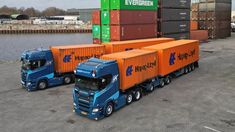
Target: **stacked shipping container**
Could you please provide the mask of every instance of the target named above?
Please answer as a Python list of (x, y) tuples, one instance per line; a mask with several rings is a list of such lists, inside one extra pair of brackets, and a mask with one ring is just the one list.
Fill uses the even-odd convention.
[[(230, 37), (231, 35), (231, 29), (230, 25), (231, 19), (231, 0), (196, 0), (192, 5), (192, 12), (191, 19), (196, 20), (198, 21), (199, 25), (199, 29), (205, 30), (209, 30), (208, 31), (209, 38), (214, 39)], [(197, 13), (197, 17), (196, 19), (196, 15), (192, 15)]]
[[(101, 6), (100, 17), (95, 16), (95, 14), (98, 15), (98, 13), (94, 13), (93, 12), (94, 18), (99, 18), (100, 20), (99, 26), (95, 25), (93, 25), (93, 38), (96, 36), (96, 37), (100, 37), (101, 42), (119, 41), (137, 39), (152, 38), (157, 36), (157, 12), (156, 12), (158, 4), (157, 5), (157, 0), (141, 0), (137, 1), (133, 0), (101, 0)], [(93, 22), (93, 24), (99, 22), (97, 21), (98, 22)], [(98, 29), (100, 29), (100, 33), (99, 31)]]
[(107, 29), (110, 28), (109, 32), (102, 32), (102, 37), (104, 36), (108, 36), (110, 37), (109, 41), (118, 41), (129, 40), (138, 39), (151, 38), (156, 37), (157, 31), (157, 23), (156, 25), (157, 19), (156, 13), (157, 5), (157, 0), (147, 0), (143, 1), (143, 0), (138, 1), (130, 0), (102, 0), (101, 3), (103, 12), (105, 9), (105, 13), (101, 13), (106, 15), (106, 21), (108, 22), (101, 22), (107, 24)]
[(167, 37), (171, 37), (177, 39), (189, 39), (190, 23), (190, 12), (191, 0), (159, 0), (158, 19), (159, 17), (158, 30), (159, 36)]

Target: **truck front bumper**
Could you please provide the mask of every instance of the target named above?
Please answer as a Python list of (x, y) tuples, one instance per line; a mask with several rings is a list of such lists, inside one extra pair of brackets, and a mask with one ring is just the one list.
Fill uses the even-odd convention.
[(90, 119), (99, 120), (103, 118), (104, 118), (104, 116), (102, 110), (101, 110), (97, 112), (92, 112), (92, 110), (88, 112), (83, 111), (79, 109), (76, 105), (75, 103), (74, 106), (74, 112), (77, 112), (75, 113), (81, 116), (83, 116)]
[(35, 91), (36, 89), (36, 85), (34, 85), (34, 83), (29, 82), (25, 82), (21, 80), (21, 84), (23, 88), (24, 88), (28, 91)]

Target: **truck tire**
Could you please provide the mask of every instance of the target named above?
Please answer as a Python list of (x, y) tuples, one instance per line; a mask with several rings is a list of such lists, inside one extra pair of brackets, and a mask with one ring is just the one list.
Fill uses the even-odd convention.
[(165, 84), (167, 85), (171, 83), (171, 79), (170, 76), (167, 76), (165, 79)]
[(192, 71), (191, 66), (188, 66), (188, 69), (189, 73)]
[(63, 80), (64, 84), (70, 84), (72, 81), (72, 77), (67, 75), (68, 76), (65, 76)]
[(133, 96), (132, 92), (127, 92), (126, 101), (127, 106), (128, 105), (132, 103), (133, 101)]
[(38, 82), (37, 89), (41, 90), (46, 89), (48, 85), (46, 80), (41, 80)]
[(155, 89), (153, 84), (150, 84), (150, 88), (149, 88), (148, 92), (150, 92), (150, 93), (154, 91)]
[(160, 83), (159, 87), (162, 88), (165, 86), (165, 80), (164, 82), (165, 79), (163, 77), (161, 80), (160, 78)]
[(111, 115), (112, 115), (112, 114), (114, 110), (114, 108), (113, 103), (109, 102), (105, 108), (104, 115), (107, 117)]
[(140, 88), (139, 88), (135, 90), (134, 97), (135, 102), (136, 101), (140, 100), (142, 96), (142, 92)]
[(184, 74), (186, 74), (190, 71), (188, 71), (188, 67), (185, 67), (184, 70)]
[(192, 71), (196, 70), (195, 69), (195, 67), (193, 63), (191, 66)]

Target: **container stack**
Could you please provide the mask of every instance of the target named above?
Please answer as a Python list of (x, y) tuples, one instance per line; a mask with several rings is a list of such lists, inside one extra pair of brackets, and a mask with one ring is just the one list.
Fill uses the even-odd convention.
[(191, 0), (159, 0), (158, 19), (158, 36), (161, 37), (169, 37), (177, 39), (189, 39), (190, 37), (190, 14)]
[(231, 35), (231, 25), (230, 27), (231, 19), (231, 0), (201, 0), (199, 1), (198, 10), (198, 17), (199, 29), (206, 30), (208, 30), (209, 38), (212, 39), (216, 39), (230, 37)]
[(96, 10), (92, 12), (92, 28), (93, 42), (95, 44), (100, 44), (102, 40), (101, 39), (101, 23), (100, 10)]
[(190, 24), (190, 39), (195, 40), (199, 40), (201, 42), (207, 42), (208, 40), (208, 30), (198, 30), (198, 22), (196, 21), (191, 21)]
[[(97, 22), (93, 22), (93, 34), (94, 42), (98, 42), (98, 38), (102, 43), (113, 41), (118, 41), (138, 39), (152, 38), (157, 37), (157, 12), (156, 12), (158, 5), (158, 0), (137, 0), (139, 1), (133, 0), (101, 0), (101, 7), (100, 16), (98, 16), (98, 11), (93, 13), (94, 17), (93, 18), (97, 18)], [(98, 25), (98, 17), (100, 22)]]

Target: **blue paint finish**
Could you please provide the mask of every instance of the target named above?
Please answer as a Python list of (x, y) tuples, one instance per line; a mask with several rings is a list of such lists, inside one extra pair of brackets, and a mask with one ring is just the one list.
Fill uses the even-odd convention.
[[(21, 59), (23, 61), (31, 61), (44, 60), (46, 61), (45, 65), (36, 69), (32, 70), (27, 70), (21, 69), (21, 83), (28, 91), (32, 91), (37, 90), (37, 86), (39, 81), (44, 80), (46, 80), (48, 84), (48, 86), (52, 86), (59, 85), (63, 83), (63, 77), (55, 77), (54, 72), (54, 64), (52, 52), (50, 50), (40, 49), (37, 49), (33, 50), (26, 51), (22, 54)], [(30, 84), (31, 82), (31, 86), (26, 84)]]

